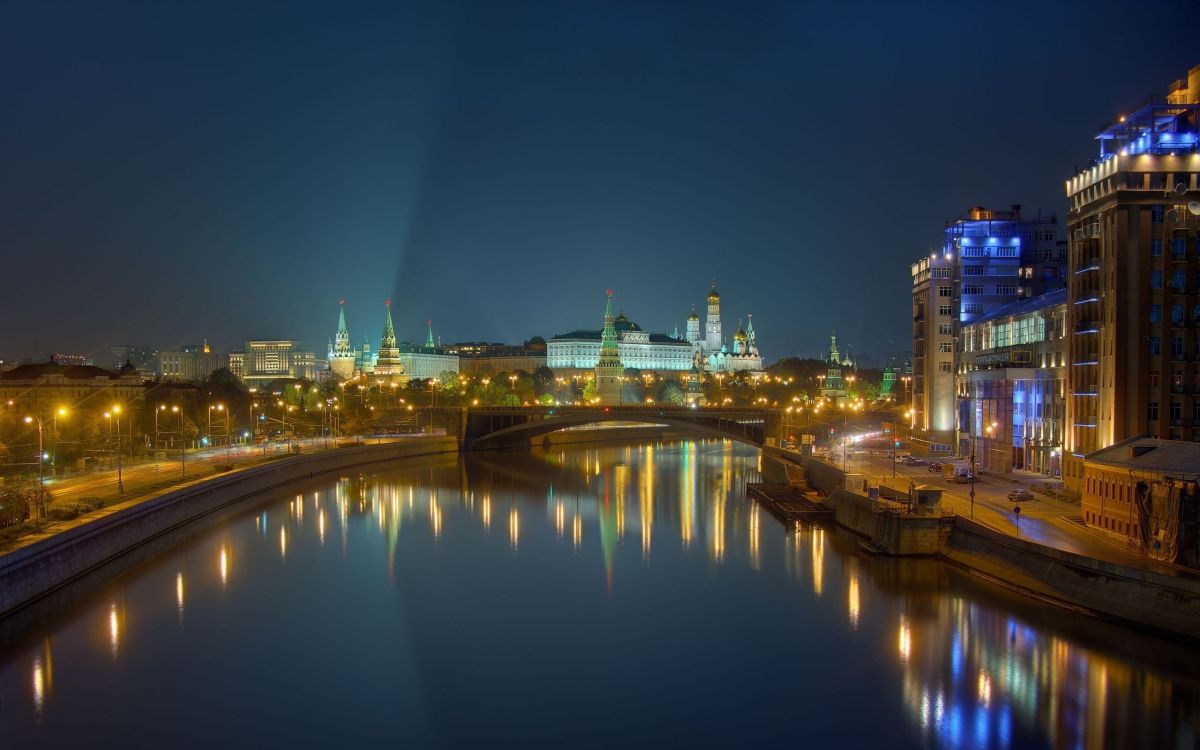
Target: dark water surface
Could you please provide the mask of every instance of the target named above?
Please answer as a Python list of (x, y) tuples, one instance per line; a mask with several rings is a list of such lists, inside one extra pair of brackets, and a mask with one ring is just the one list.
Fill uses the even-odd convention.
[(0, 653), (0, 746), (13, 747), (658, 746), (939, 747), (1195, 747), (1200, 723), (1200, 691), (1194, 650), (1001, 594), (936, 561), (878, 559), (859, 555), (855, 538), (828, 528), (790, 532), (744, 497), (744, 484), (758, 477), (758, 452), (726, 442), (687, 442), (446, 457), (369, 474), (328, 477), (245, 507), (56, 609), (45, 603), (41, 623), (10, 637)]

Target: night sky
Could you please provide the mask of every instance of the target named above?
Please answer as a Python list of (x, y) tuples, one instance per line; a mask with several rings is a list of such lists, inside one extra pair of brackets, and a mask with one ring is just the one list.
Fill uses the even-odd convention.
[(57, 3), (38, 0), (0, 6), (0, 245), (3, 257), (0, 359), (62, 351), (92, 354), (103, 364), (112, 344), (145, 344), (167, 349), (207, 337), (223, 351), (249, 338), (300, 337), (322, 356), (344, 296), (352, 337), (377, 345), (388, 296), (400, 338), (422, 341), (427, 317), (443, 341), (522, 339), (600, 325), (606, 287), (628, 315), (648, 329), (671, 333), (717, 278), (728, 335), (751, 312), (766, 359), (816, 353), (832, 329), (863, 354), (910, 348), (909, 263), (938, 243), (943, 221), (976, 204), (1066, 214), (1062, 182), (1095, 153), (1092, 137), (1102, 124), (1200, 63), (1200, 2), (1159, 2), (1152, 15), (1136, 3), (651, 3), (355, 3)]

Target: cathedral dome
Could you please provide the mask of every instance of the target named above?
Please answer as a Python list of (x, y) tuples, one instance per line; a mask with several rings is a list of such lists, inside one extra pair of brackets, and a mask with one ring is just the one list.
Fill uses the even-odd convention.
[(695, 310), (693, 309), (689, 315), (687, 320), (694, 320), (698, 321), (699, 317)]
[(719, 301), (720, 297), (714, 284), (707, 298), (710, 303)]
[(735, 341), (739, 341), (744, 342), (747, 340), (747, 334), (743, 329), (739, 327), (734, 336)]

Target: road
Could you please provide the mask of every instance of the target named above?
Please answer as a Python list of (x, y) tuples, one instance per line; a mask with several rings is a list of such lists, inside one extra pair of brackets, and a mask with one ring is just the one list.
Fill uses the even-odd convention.
[[(177, 453), (161, 460), (142, 461), (124, 466), (120, 473), (124, 492), (118, 492), (118, 471), (114, 468), (46, 480), (46, 484), (53, 497), (52, 507), (72, 505), (86, 498), (101, 498), (109, 505), (113, 500), (131, 497), (153, 488), (161, 488), (165, 485), (209, 477), (229, 466), (237, 468), (260, 462), (266, 458), (287, 454), (288, 448), (286, 441), (255, 446), (218, 447), (188, 452), (184, 466)], [(291, 441), (305, 452), (335, 445), (334, 439), (311, 438)]]
[[(1070, 552), (1119, 564), (1158, 569), (1167, 572), (1168, 565), (1157, 565), (1139, 553), (1125, 548), (1123, 540), (1086, 526), (1081, 519), (1079, 506), (1035, 492), (1034, 500), (1017, 503), (1007, 499), (1007, 493), (1013, 489), (1045, 483), (1049, 478), (1017, 474), (1011, 475), (981, 475), (975, 486), (974, 519), (992, 528), (1015, 537)], [(910, 483), (942, 488), (943, 508), (960, 515), (971, 516), (970, 485), (955, 483), (929, 471), (927, 466), (895, 465), (896, 481), (892, 481), (893, 457), (865, 454), (849, 457), (849, 471), (869, 477), (872, 485), (881, 483), (905, 489)], [(1013, 510), (1018, 504), (1021, 509), (1019, 516)]]

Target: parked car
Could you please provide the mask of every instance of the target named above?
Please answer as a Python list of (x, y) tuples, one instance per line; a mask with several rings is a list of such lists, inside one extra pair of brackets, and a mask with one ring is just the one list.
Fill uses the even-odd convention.
[(941, 473), (944, 465), (940, 462), (931, 462), (928, 467), (928, 471), (931, 473)]
[(925, 460), (909, 455), (911, 456), (906, 456), (901, 459), (901, 464), (908, 466), (918, 466), (925, 465)]
[(968, 484), (975, 483), (977, 480), (974, 474), (968, 473), (962, 473), (955, 476), (953, 482), (961, 484)]
[(1028, 501), (1034, 499), (1034, 495), (1031, 490), (1024, 488), (1019, 488), (1009, 492), (1007, 496), (1009, 500), (1016, 501)]

